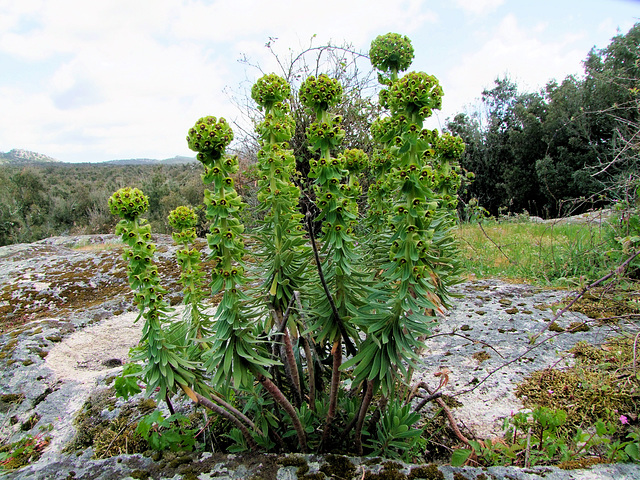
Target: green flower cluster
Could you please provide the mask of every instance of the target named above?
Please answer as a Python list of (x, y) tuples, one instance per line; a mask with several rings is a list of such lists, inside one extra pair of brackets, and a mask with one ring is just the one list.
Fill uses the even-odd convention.
[(109, 200), (108, 203), (111, 213), (127, 220), (132, 220), (144, 213), (145, 213), (149, 206), (148, 198), (142, 192), (142, 191), (136, 188), (125, 187), (119, 190), (112, 195)]
[[(315, 178), (314, 190), (316, 197), (316, 204), (321, 211), (323, 248), (328, 254), (328, 259), (324, 274), (335, 295), (335, 305), (340, 318), (336, 318), (330, 311), (326, 297), (319, 293), (316, 309), (322, 312), (313, 328), (318, 330), (318, 340), (323, 341), (336, 342), (346, 335), (353, 338), (357, 337), (353, 324), (342, 324), (341, 318), (350, 318), (356, 314), (361, 277), (354, 269), (353, 260), (357, 258), (354, 231), (358, 216), (357, 199), (361, 192), (361, 187), (346, 168), (348, 163), (357, 170), (367, 162), (365, 153), (353, 151), (335, 158), (331, 156), (331, 150), (339, 146), (344, 136), (344, 131), (340, 128), (341, 118), (330, 116), (325, 105), (318, 107), (313, 104), (304, 104), (316, 111), (317, 120), (307, 130), (307, 137), (310, 151), (319, 151), (320, 157), (316, 160), (311, 160), (309, 178)], [(325, 77), (324, 84), (337, 85), (333, 90), (342, 91), (337, 81)], [(304, 81), (302, 89), (308, 84), (315, 85), (311, 76), (312, 82)], [(344, 342), (351, 342), (347, 337)]]
[(388, 90), (387, 102), (390, 109), (393, 114), (402, 114), (406, 115), (411, 119), (423, 119), (432, 115), (432, 109), (441, 109), (443, 92), (436, 78), (423, 72), (410, 72), (398, 80), (392, 83)]
[(286, 142), (295, 134), (295, 121), (290, 114), (288, 104), (280, 103), (274, 103), (270, 109), (265, 109), (267, 112), (263, 121), (259, 123), (256, 129), (262, 140), (266, 139), (270, 142), (281, 143)]
[(195, 227), (197, 223), (197, 216), (191, 208), (184, 206), (179, 206), (169, 214), (168, 219), (169, 225), (175, 230), (172, 236), (176, 243), (186, 245), (194, 241), (196, 237)]
[(319, 122), (314, 122), (307, 127), (306, 134), (309, 147), (312, 151), (328, 149), (329, 150), (334, 150), (341, 144), (345, 136), (345, 132), (341, 125), (342, 119), (340, 116), (335, 116), (327, 121)]
[(280, 214), (285, 211), (297, 213), (297, 204), (300, 193), (299, 188), (292, 183), (291, 178), (296, 172), (295, 157), (292, 150), (288, 148), (288, 143), (268, 143), (264, 142), (258, 154), (258, 163), (261, 175), (258, 184), (259, 189), (257, 197), (260, 202), (271, 209), (277, 204), (277, 208), (271, 213), (276, 216), (276, 210)]
[(410, 72), (398, 79), (397, 72), (408, 68), (413, 55), (408, 39), (391, 34), (374, 40), (370, 54), (374, 66), (380, 70), (380, 82), (388, 87), (380, 92), (380, 104), (389, 109), (391, 115), (373, 122), (371, 134), (380, 147), (372, 154), (371, 171), (375, 181), (368, 189), (370, 212), (368, 223), (372, 230), (371, 242), (375, 261), (380, 265), (382, 283), (385, 287), (370, 295), (366, 304), (371, 311), (360, 319), (368, 334), (358, 354), (344, 365), (354, 367), (354, 383), (366, 379), (379, 383), (384, 393), (392, 391), (400, 373), (408, 380), (410, 371), (404, 365), (411, 365), (421, 344), (418, 337), (428, 334), (435, 320), (435, 313), (446, 301), (455, 267), (452, 255), (454, 241), (450, 229), (448, 207), (455, 202), (458, 168), (452, 158), (461, 145), (447, 137), (440, 137), (437, 131), (423, 129), (423, 120), (431, 115), (433, 109), (441, 107), (443, 92), (436, 78), (423, 72)]
[[(245, 251), (243, 237), (244, 227), (240, 221), (239, 214), (244, 207), (242, 200), (235, 189), (232, 175), (239, 169), (237, 158), (224, 155), (224, 150), (233, 137), (233, 132), (222, 117), (216, 122), (216, 117), (208, 116), (198, 120), (193, 128), (189, 129), (188, 143), (190, 148), (199, 152), (198, 157), (205, 167), (205, 172), (202, 177), (204, 183), (212, 185), (213, 189), (205, 189), (206, 216), (212, 223), (211, 233), (207, 235), (207, 241), (211, 252), (210, 257), (217, 267), (213, 269), (210, 287), (213, 295), (223, 290), (237, 294), (236, 285), (246, 283), (242, 261)], [(207, 132), (208, 137), (215, 139), (216, 149), (204, 148), (193, 141), (194, 132)]]
[(338, 81), (329, 77), (325, 74), (322, 74), (317, 77), (311, 76), (306, 79), (302, 84), (299, 91), (299, 97), (302, 104), (312, 110), (320, 120), (324, 119), (325, 112), (336, 105), (341, 101), (343, 92), (342, 87)]
[[(322, 158), (310, 161), (311, 169), (308, 177), (317, 179), (314, 188), (316, 195), (316, 203), (322, 212), (323, 224), (323, 241), (336, 248), (334, 255), (338, 274), (350, 274), (352, 270), (348, 256), (343, 255), (342, 252), (355, 242), (353, 229), (357, 222), (358, 210), (355, 199), (361, 194), (361, 187), (356, 181), (351, 179), (348, 183), (342, 183), (343, 178), (349, 177), (349, 172), (346, 168), (347, 157), (343, 153), (337, 158)], [(360, 157), (360, 152), (366, 161), (366, 154), (359, 149), (359, 153), (351, 152), (350, 157)]]
[(411, 64), (414, 58), (414, 50), (409, 38), (396, 33), (387, 33), (389, 34), (379, 36), (372, 41), (369, 52), (370, 61), (374, 67), (382, 72), (401, 72), (407, 70)]
[(197, 159), (204, 163), (209, 163), (211, 159), (215, 160), (220, 158), (225, 149), (233, 139), (233, 131), (224, 118), (217, 119), (213, 116), (207, 116), (199, 119), (194, 126), (189, 131), (187, 137), (188, 146), (192, 150), (198, 152)]
[(442, 135), (437, 143), (438, 152), (439, 151), (443, 157), (449, 160), (458, 160), (463, 154), (465, 149), (465, 145), (462, 138), (446, 133), (443, 136)]
[(344, 160), (344, 164), (349, 173), (354, 176), (364, 171), (369, 165), (369, 159), (366, 153), (360, 149), (348, 149), (343, 152)]
[(267, 74), (262, 77), (252, 86), (251, 93), (251, 97), (258, 105), (266, 110), (271, 110), (276, 103), (281, 103), (287, 101), (291, 96), (291, 90), (289, 85), (284, 79), (277, 75), (273, 74)]

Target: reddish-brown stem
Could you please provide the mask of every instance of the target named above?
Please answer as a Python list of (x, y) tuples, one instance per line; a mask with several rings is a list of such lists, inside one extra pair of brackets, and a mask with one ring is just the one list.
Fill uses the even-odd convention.
[(283, 337), (283, 347), (281, 354), (285, 367), (285, 371), (292, 386), (294, 401), (298, 408), (302, 402), (302, 394), (297, 366), (294, 353), (292, 341), (286, 326), (293, 300), (293, 296), (289, 306), (284, 314), (280, 311), (272, 310), (272, 315), (276, 324), (278, 327), (277, 334)]
[(307, 453), (308, 451), (304, 429), (298, 417), (296, 410), (286, 398), (277, 386), (272, 381), (262, 374), (257, 374), (256, 378), (269, 393), (273, 398), (285, 411), (290, 417), (297, 434), (301, 450), (303, 453)]
[(175, 411), (171, 401), (169, 392), (166, 393), (165, 401), (169, 410), (170, 414), (173, 415), (175, 414)]
[(307, 367), (309, 379), (309, 407), (311, 411), (315, 411), (315, 395), (316, 391), (315, 382), (315, 371), (314, 358), (312, 354), (309, 342), (306, 338), (302, 337), (301, 338), (307, 362)]
[(245, 425), (237, 417), (220, 406), (216, 404), (209, 399), (196, 392), (191, 392), (195, 395), (198, 403), (202, 405), (232, 422), (241, 432), (246, 441), (248, 446), (252, 451), (256, 451), (258, 448), (249, 431)]
[(214, 394), (210, 394), (212, 400), (226, 409), (243, 421), (250, 427), (256, 431), (257, 433), (261, 434), (261, 432), (249, 418), (240, 411), (225, 401), (221, 398)]
[(362, 430), (366, 416), (366, 414), (373, 398), (373, 392), (374, 388), (373, 381), (367, 380), (367, 387), (366, 392), (362, 401), (355, 430), (356, 438), (356, 451), (359, 455), (363, 455), (362, 440)]
[(333, 364), (331, 384), (329, 408), (322, 438), (322, 443), (323, 449), (327, 447), (330, 435), (331, 427), (337, 407), (338, 392), (340, 381), (340, 367), (342, 363), (342, 351), (340, 337), (338, 335), (338, 339), (334, 342), (332, 350), (333, 358)]
[(287, 330), (285, 330), (283, 335), (285, 355), (285, 359), (287, 363), (289, 376), (294, 390), (294, 399), (297, 406), (299, 407), (302, 401), (302, 394), (299, 376), (292, 343), (291, 338)]

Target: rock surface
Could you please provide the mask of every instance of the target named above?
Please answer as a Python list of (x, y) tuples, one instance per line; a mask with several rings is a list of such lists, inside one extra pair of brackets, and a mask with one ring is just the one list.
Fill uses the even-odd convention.
[[(26, 479), (55, 479), (168, 478), (188, 478), (179, 463), (172, 469), (159, 470), (157, 462), (139, 455), (122, 455), (105, 460), (92, 460), (93, 452), (88, 448), (80, 456), (65, 454), (62, 449), (75, 435), (73, 419), (91, 393), (104, 384), (104, 379), (118, 372), (130, 349), (139, 339), (141, 326), (134, 323), (137, 313), (131, 301), (119, 240), (114, 235), (58, 237), (27, 245), (0, 247), (0, 394), (5, 398), (15, 395), (16, 401), (0, 403), (0, 439), (14, 440), (28, 433), (37, 435), (41, 427), (51, 425), (51, 442), (39, 461), (19, 471), (3, 473), (5, 478)], [(607, 327), (594, 325), (586, 332), (556, 334), (547, 330), (532, 346), (529, 335), (540, 332), (553, 316), (552, 306), (568, 295), (566, 291), (546, 290), (527, 285), (514, 285), (492, 280), (469, 282), (458, 287), (459, 298), (453, 309), (443, 317), (433, 337), (428, 340), (415, 377), (435, 388), (444, 373), (449, 379), (442, 391), (462, 403), (452, 411), (466, 435), (482, 438), (501, 435), (502, 420), (523, 406), (513, 393), (515, 385), (532, 371), (572, 362), (565, 352), (580, 340), (598, 344), (613, 332)], [(640, 479), (640, 467), (633, 465), (599, 465), (589, 470), (569, 471), (547, 468), (525, 470), (499, 467), (486, 470), (440, 466), (445, 479), (479, 478), (538, 479)], [(259, 455), (241, 457), (204, 454), (196, 461), (200, 479), (265, 478), (296, 479), (296, 468), (279, 465), (277, 456)], [(157, 236), (158, 260), (163, 283), (175, 286), (178, 274), (173, 258), (174, 249), (169, 236)], [(373, 474), (382, 468), (382, 464), (361, 466), (365, 460), (352, 459), (355, 464), (353, 478), (363, 478), (365, 468)], [(573, 322), (590, 322), (580, 314), (568, 313), (557, 322), (564, 327)], [(321, 457), (306, 457), (312, 474), (328, 462)], [(401, 473), (408, 475), (414, 466), (405, 464)]]

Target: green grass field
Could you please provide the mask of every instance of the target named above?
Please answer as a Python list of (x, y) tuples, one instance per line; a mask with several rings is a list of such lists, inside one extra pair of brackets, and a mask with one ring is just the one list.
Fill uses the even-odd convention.
[(525, 221), (486, 221), (480, 224), (461, 224), (457, 229), (456, 234), (460, 242), (460, 247), (464, 268), (469, 278), (498, 278), (521, 282), (558, 286), (574, 286), (583, 281), (594, 281), (616, 266), (617, 256), (611, 254), (615, 233), (611, 227), (605, 224), (544, 224)]

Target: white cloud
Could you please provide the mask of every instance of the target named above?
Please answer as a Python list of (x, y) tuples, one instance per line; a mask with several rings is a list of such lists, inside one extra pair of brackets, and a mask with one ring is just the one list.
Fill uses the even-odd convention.
[(504, 4), (504, 0), (455, 0), (456, 5), (463, 10), (468, 14), (479, 15), (483, 15), (489, 13)]
[(448, 89), (453, 95), (446, 96), (445, 106), (449, 116), (462, 110), (465, 105), (475, 98), (479, 98), (483, 89), (492, 87), (496, 77), (508, 76), (517, 83), (520, 91), (534, 91), (542, 87), (550, 80), (554, 78), (561, 80), (567, 75), (581, 73), (581, 63), (587, 52), (580, 46), (576, 46), (576, 41), (581, 38), (579, 34), (565, 34), (559, 39), (544, 41), (544, 35), (534, 35), (534, 31), (540, 31), (541, 24), (536, 25), (531, 30), (521, 27), (513, 13), (505, 16), (493, 33), (487, 38), (478, 42), (478, 48), (461, 57), (460, 61), (441, 79)]
[(32, 148), (66, 160), (71, 159), (64, 153), (77, 149), (70, 143), (85, 144), (86, 150), (103, 159), (124, 156), (170, 156), (177, 153), (188, 154), (183, 135), (198, 117), (208, 114), (223, 115), (232, 121), (238, 113), (223, 92), (225, 85), (241, 83), (236, 62), (241, 52), (272, 68), (274, 59), (263, 46), (269, 36), (279, 37), (273, 48), (281, 54), (307, 44), (313, 34), (318, 33), (316, 45), (332, 40), (338, 45), (347, 40), (359, 48), (367, 48), (372, 37), (393, 29), (408, 33), (435, 19), (435, 14), (425, 8), (422, 0), (327, 0), (323, 2), (288, 0), (266, 2), (259, 0), (212, 1), (189, 0), (112, 0), (105, 2), (89, 2), (82, 0), (22, 0), (18, 2), (0, 0), (0, 53), (20, 60), (25, 67), (24, 76), (48, 64), (48, 76), (40, 77), (38, 91), (29, 91), (26, 86), (12, 86), (11, 96), (0, 100), (3, 112), (20, 112), (0, 121), (0, 148)]

